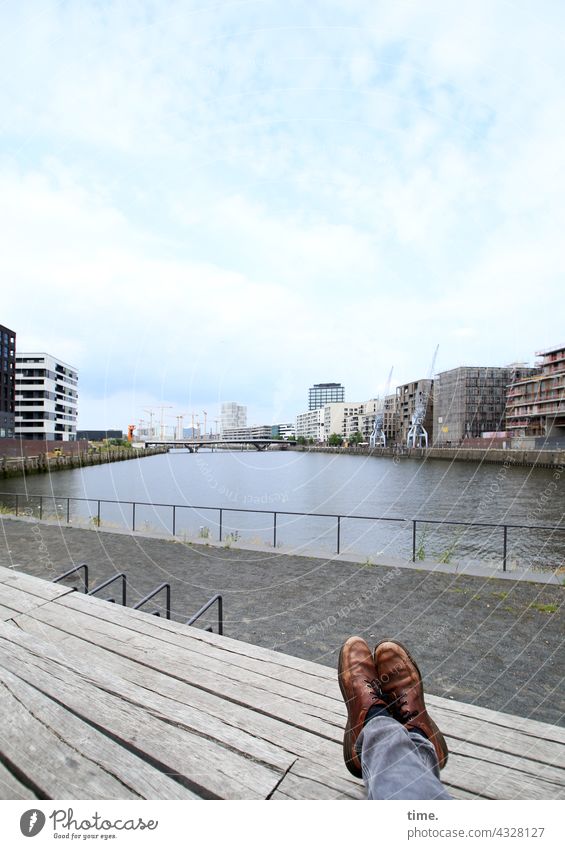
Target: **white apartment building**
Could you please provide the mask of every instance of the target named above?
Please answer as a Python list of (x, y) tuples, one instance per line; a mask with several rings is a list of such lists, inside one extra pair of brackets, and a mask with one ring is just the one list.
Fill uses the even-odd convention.
[(319, 408), (297, 415), (295, 433), (297, 438), (302, 437), (308, 440), (312, 439), (317, 443), (324, 441), (324, 422), (325, 408)]
[(237, 404), (237, 402), (225, 402), (221, 404), (220, 423), (220, 435), (224, 435), (225, 431), (233, 431), (247, 427), (247, 407)]
[(76, 431), (78, 407), (78, 374), (76, 369), (68, 364), (46, 353), (16, 353), (15, 385), (15, 436), (23, 439), (42, 440), (75, 441)]
[(268, 425), (259, 425), (255, 426), (227, 429), (222, 432), (222, 438), (227, 440), (231, 439), (235, 440), (256, 439), (272, 439), (272, 426)]
[[(324, 442), (333, 434), (337, 434), (345, 438), (347, 437), (347, 421), (349, 417), (357, 417), (363, 414), (363, 408), (364, 406), (362, 402), (345, 402), (341, 403), (334, 403), (326, 405), (323, 409), (324, 413)], [(356, 425), (354, 431), (358, 429)]]

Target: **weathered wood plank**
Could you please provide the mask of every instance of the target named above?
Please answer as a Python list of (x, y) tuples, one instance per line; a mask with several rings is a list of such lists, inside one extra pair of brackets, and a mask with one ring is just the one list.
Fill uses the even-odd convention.
[(213, 692), (222, 691), (225, 697), (274, 715), (281, 716), (299, 726), (306, 728), (327, 737), (330, 725), (340, 730), (343, 725), (343, 702), (313, 693), (260, 674), (246, 670), (192, 651), (190, 637), (180, 647), (163, 641), (155, 645), (155, 641), (141, 633), (133, 632), (118, 625), (78, 614), (65, 607), (65, 615), (60, 615), (55, 603), (33, 617), (41, 621), (52, 622), (58, 627), (70, 634), (79, 632), (81, 637), (118, 655), (122, 655)]
[(496, 763), (488, 763), (474, 758), (451, 753), (447, 764), (442, 773), (442, 778), (448, 785), (459, 787), (487, 798), (496, 799), (565, 799), (565, 788), (561, 785), (516, 769), (511, 769)]
[(491, 725), (499, 725), (505, 727), (511, 727), (518, 731), (547, 740), (551, 740), (565, 745), (565, 728), (525, 717), (517, 716), (467, 703), (426, 694), (426, 701), (432, 713), (435, 707), (440, 708), (446, 718), (451, 714), (460, 717), (467, 717), (485, 722)]
[(29, 711), (58, 738), (64, 738), (64, 742), (98, 765), (133, 793), (135, 798), (150, 799), (191, 799), (200, 798), (188, 789), (78, 718), (52, 699), (33, 689), (25, 682), (5, 669), (0, 668), (0, 678), (9, 688), (14, 697), (27, 706)]
[(362, 783), (346, 781), (334, 772), (322, 769), (305, 758), (298, 758), (286, 774), (271, 797), (273, 799), (278, 798), (277, 793), (283, 794), (289, 798), (296, 799), (366, 799), (366, 792)]
[(15, 613), (28, 613), (38, 607), (50, 603), (52, 599), (46, 599), (30, 593), (8, 582), (0, 583), (0, 603), (3, 607), (13, 611), (12, 616)]
[[(57, 583), (20, 572), (10, 570), (10, 575), (0, 582), (0, 595), (2, 591), (2, 585), (7, 585), (13, 587), (45, 601), (50, 601), (74, 593), (73, 587), (65, 585), (61, 583)], [(76, 576), (76, 582), (80, 584), (80, 576)]]
[(0, 762), (0, 799), (5, 800), (36, 799), (37, 797), (27, 786), (23, 784)]
[(92, 663), (111, 665), (113, 676), (174, 700), (179, 703), (199, 710), (209, 717), (219, 719), (260, 739), (273, 743), (279, 748), (296, 755), (306, 756), (326, 769), (335, 769), (336, 765), (345, 779), (352, 780), (343, 764), (340, 743), (325, 739), (273, 717), (226, 699), (225, 694), (209, 692), (165, 673), (115, 654), (108, 658), (108, 651), (67, 633), (29, 616), (20, 616), (18, 620), (18, 627), (27, 633), (34, 634), (47, 640), (61, 651), (69, 668), (80, 670), (86, 656), (88, 658), (88, 671), (92, 677), (97, 667)]
[(13, 618), (14, 616), (19, 615), (17, 611), (8, 607), (4, 607), (1, 603), (0, 606), (0, 621), (6, 621)]
[(281, 771), (255, 761), (236, 752), (212, 739), (193, 733), (167, 717), (158, 718), (142, 708), (108, 692), (61, 666), (62, 655), (59, 651), (59, 663), (45, 656), (46, 644), (20, 631), (16, 627), (0, 624), (0, 644), (3, 665), (47, 695), (62, 702), (84, 720), (112, 735), (141, 755), (146, 754), (159, 764), (162, 771), (185, 778), (194, 791), (201, 795), (220, 798), (266, 798), (280, 779)]
[[(234, 655), (233, 661), (257, 660), (289, 670), (295, 670), (310, 676), (315, 681), (328, 681), (335, 684), (335, 670), (316, 663), (230, 638), (207, 632), (199, 628), (186, 626), (181, 623), (167, 620), (163, 618), (149, 616), (145, 613), (128, 608), (124, 609), (114, 605), (99, 606), (96, 599), (87, 597), (77, 592), (73, 597), (69, 596), (61, 603), (67, 603), (74, 608), (110, 622), (114, 621), (158, 639), (170, 639), (176, 635), (187, 636), (206, 647), (215, 646)], [(323, 690), (316, 684), (316, 693)]]
[(8, 676), (0, 670), (0, 712), (2, 716), (2, 737), (1, 742), (3, 757), (32, 781), (32, 786), (40, 788), (42, 798), (70, 798), (83, 799), (116, 798), (135, 799), (140, 797), (88, 758), (41, 722), (36, 715), (42, 711), (37, 692), (30, 686), (24, 703), (12, 692)]

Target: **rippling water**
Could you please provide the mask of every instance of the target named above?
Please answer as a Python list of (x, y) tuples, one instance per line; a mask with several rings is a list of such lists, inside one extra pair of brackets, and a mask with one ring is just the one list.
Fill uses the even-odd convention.
[[(95, 499), (104, 499), (198, 506), (175, 509), (175, 532), (186, 538), (219, 538), (219, 512), (211, 507), (222, 507), (223, 540), (240, 546), (273, 544), (273, 515), (236, 510), (277, 511), (277, 547), (282, 550), (333, 554), (337, 543), (337, 522), (332, 518), (284, 516), (284, 511), (417, 519), (416, 545), (419, 557), (454, 560), (465, 558), (501, 560), (503, 530), (477, 527), (478, 522), (556, 526), (563, 521), (565, 471), (432, 460), (426, 461), (293, 452), (201, 452), (195, 455), (182, 452), (28, 478), (27, 489), (32, 494), (82, 497), (94, 500), (88, 503), (70, 503), (71, 522), (97, 522), (98, 506)], [(412, 522), (367, 521), (345, 517), (340, 524), (340, 550), (373, 559), (383, 552), (390, 556), (409, 556), (412, 548)], [(565, 562), (565, 532), (508, 529), (508, 567), (555, 569)], [(171, 532), (173, 517), (171, 508), (136, 506), (136, 530)], [(131, 526), (132, 506), (100, 504), (101, 526)], [(44, 498), (43, 515), (58, 514), (64, 521), (67, 507), (62, 499)], [(425, 524), (424, 519), (473, 522), (474, 528)], [(25, 492), (24, 480), (2, 481), (3, 492)], [(37, 500), (20, 501), (20, 507), (38, 510)]]

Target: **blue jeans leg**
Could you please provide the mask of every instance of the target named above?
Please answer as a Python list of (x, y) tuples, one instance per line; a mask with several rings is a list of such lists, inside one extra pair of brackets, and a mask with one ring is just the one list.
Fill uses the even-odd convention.
[(363, 779), (367, 788), (368, 799), (451, 799), (439, 777), (439, 770), (437, 758), (433, 744), (417, 731), (409, 731), (391, 716), (375, 716), (363, 728), (356, 742), (356, 748), (362, 764)]

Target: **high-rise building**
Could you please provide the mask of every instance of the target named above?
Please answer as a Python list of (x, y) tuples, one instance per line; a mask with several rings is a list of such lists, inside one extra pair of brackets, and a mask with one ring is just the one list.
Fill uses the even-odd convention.
[(17, 353), (16, 358), (15, 381), (16, 390), (15, 401), (15, 435), (21, 439), (43, 440), (74, 441), (76, 437), (78, 394), (78, 374), (75, 368), (46, 353)]
[(14, 436), (15, 416), (15, 352), (16, 336), (15, 332), (0, 324), (0, 437), (10, 438)]
[(313, 410), (318, 409), (332, 403), (339, 403), (344, 402), (345, 394), (345, 389), (343, 385), (336, 383), (321, 383), (313, 385), (309, 390), (309, 402), (308, 409)]
[(505, 426), (506, 398), (508, 386), (516, 380), (534, 374), (536, 369), (520, 366), (501, 367), (460, 367), (438, 374), (434, 382), (433, 404), (434, 418), (433, 441), (436, 446), (459, 444), (463, 439), (479, 437), (484, 433), (503, 431)]
[(535, 354), (542, 359), (538, 362), (538, 373), (521, 379), (514, 380), (508, 388), (506, 416), (506, 426), (513, 436), (529, 436), (549, 438), (565, 438), (565, 345), (540, 351)]
[(221, 404), (220, 423), (220, 432), (222, 435), (227, 431), (233, 431), (247, 427), (247, 407), (237, 404), (237, 402), (225, 402)]

